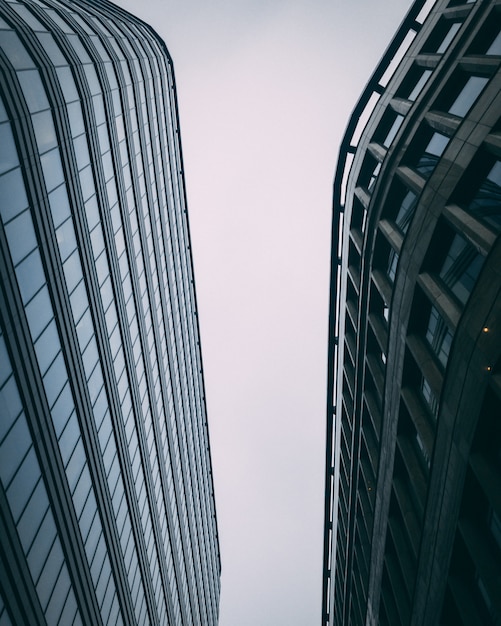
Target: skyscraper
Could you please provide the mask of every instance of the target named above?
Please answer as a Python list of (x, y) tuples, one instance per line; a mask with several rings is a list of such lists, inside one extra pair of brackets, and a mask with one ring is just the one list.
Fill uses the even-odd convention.
[(322, 625), (461, 625), (501, 624), (501, 91), (501, 5), (499, 1), (418, 0), (413, 4), (356, 105), (341, 146), (334, 185), (333, 234), (327, 413), (327, 444)]
[(0, 624), (33, 625), (168, 624), (197, 626), (217, 623), (220, 586), (220, 562), (200, 344), (173, 67), (165, 45), (150, 27), (104, 0), (0, 0)]

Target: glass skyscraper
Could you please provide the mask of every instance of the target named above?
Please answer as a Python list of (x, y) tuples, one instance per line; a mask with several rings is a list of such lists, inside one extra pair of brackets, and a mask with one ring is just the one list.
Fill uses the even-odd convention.
[(328, 379), (322, 626), (493, 626), (501, 623), (501, 7), (500, 0), (415, 0), (356, 105), (341, 145), (334, 186)]
[(173, 69), (166, 46), (150, 27), (104, 0), (0, 0), (0, 625), (159, 624), (204, 626), (217, 623), (220, 586), (220, 561), (200, 344)]

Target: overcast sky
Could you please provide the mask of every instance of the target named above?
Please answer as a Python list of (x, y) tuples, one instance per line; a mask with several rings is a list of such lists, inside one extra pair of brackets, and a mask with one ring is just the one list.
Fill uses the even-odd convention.
[(136, 0), (121, 0), (115, 2), (154, 25), (174, 57), (201, 333), (222, 562), (221, 626), (306, 626), (320, 624), (321, 608), (327, 337), (331, 206), (331, 190), (338, 148), (348, 117), (370, 74), (408, 8), (411, 0)]

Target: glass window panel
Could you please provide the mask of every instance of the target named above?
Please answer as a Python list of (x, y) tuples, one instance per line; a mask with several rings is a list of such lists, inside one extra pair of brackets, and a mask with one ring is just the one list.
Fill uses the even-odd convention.
[(489, 79), (485, 77), (471, 76), (452, 105), (449, 109), (449, 113), (462, 117), (465, 116), (479, 96), (482, 91), (489, 80)]
[(113, 160), (112, 162), (111, 151), (109, 151), (102, 156), (102, 163), (105, 179), (105, 181), (109, 181), (114, 175)]
[(37, 247), (37, 240), (30, 212), (26, 210), (8, 223), (5, 227), (7, 238), (9, 243), (9, 247), (13, 263), (16, 265), (33, 250)]
[(37, 36), (42, 45), (44, 50), (47, 54), (55, 67), (68, 65), (68, 61), (67, 61), (58, 45), (56, 43), (52, 35), (48, 33), (38, 33)]
[(34, 64), (17, 34), (13, 31), (6, 31), (2, 33), (2, 49), (5, 54), (15, 70), (19, 70), (33, 68)]
[(446, 35), (437, 49), (437, 53), (443, 53), (447, 49), (454, 37), (461, 27), (461, 23), (453, 23)]
[(0, 421), (0, 441), (4, 437), (14, 421), (20, 414), (22, 409), (22, 406), (17, 385), (13, 376), (9, 378), (0, 391), (0, 414), (2, 418)]
[(427, 380), (423, 376), (421, 383), (421, 390), (423, 397), (431, 412), (432, 416), (436, 418), (438, 415), (439, 402), (432, 390), (430, 385)]
[[(126, 145), (124, 141), (125, 137), (125, 132), (123, 120), (123, 117), (124, 116), (120, 115), (116, 117), (116, 126), (118, 138), (119, 143), (120, 142), (124, 142), (124, 149), (126, 149)], [(124, 158), (123, 154), (122, 156), (122, 160), (124, 164), (128, 162), (128, 158)], [(121, 154), (122, 152), (122, 145), (121, 147)]]
[(82, 277), (82, 270), (80, 261), (77, 250), (63, 263), (63, 268), (68, 290), (71, 293), (76, 286), (80, 281)]
[(47, 287), (45, 285), (28, 304), (25, 309), (33, 341), (35, 341), (53, 316), (52, 306)]
[(122, 112), (122, 109), (120, 97), (120, 93), (118, 89), (116, 89), (112, 91), (112, 93), (113, 107), (116, 115)]
[(106, 187), (106, 188), (108, 196), (109, 207), (113, 207), (118, 200), (118, 198), (115, 180), (114, 177), (107, 182)]
[(397, 133), (404, 120), (403, 115), (397, 115), (386, 136), (383, 142), (383, 146), (389, 148)]
[(72, 103), (67, 106), (67, 110), (69, 118), (72, 135), (74, 137), (81, 135), (85, 130), (84, 122), (81, 105), (79, 101), (77, 101)]
[(51, 9), (45, 9), (46, 16), (47, 14), (53, 22), (66, 33), (73, 33), (73, 31), (67, 23), (55, 10)]
[(98, 128), (98, 133), (100, 148), (101, 153), (103, 154), (110, 150), (110, 144), (106, 124), (101, 124)]
[(83, 46), (78, 36), (73, 34), (69, 34), (67, 38), (68, 43), (72, 46), (81, 61), (85, 64), (91, 63), (91, 60), (87, 52)]
[(104, 106), (104, 101), (102, 95), (98, 94), (94, 95), (92, 99), (93, 103), (93, 108), (95, 116), (96, 122), (96, 126), (100, 126), (106, 123), (107, 119)]
[[(73, 291), (70, 296), (71, 309), (73, 313), (74, 320), (78, 322), (82, 316), (85, 310), (88, 306), (88, 302), (87, 297), (85, 286), (83, 279), (82, 279), (77, 286)], [(78, 332), (78, 326), (77, 329)]]
[(99, 211), (97, 200), (95, 195), (94, 195), (86, 201), (85, 206), (85, 212), (87, 219), (88, 227), (90, 231), (98, 224), (100, 220)]
[(67, 379), (67, 372), (62, 352), (60, 352), (43, 377), (45, 391), (49, 405), (51, 405), (55, 402), (59, 395), (63, 386)]
[(92, 317), (88, 308), (87, 310), (78, 323), (76, 328), (77, 330), (78, 342), (80, 346), (80, 350), (84, 350), (88, 344), (90, 340), (94, 335), (94, 326), (92, 323)]
[[(0, 176), (0, 198), (2, 198), (0, 205), (0, 214), (4, 223), (28, 207), (28, 202), (24, 182), (22, 175), (21, 169), (18, 167)], [(0, 146), (0, 151), (3, 149)]]
[(409, 190), (404, 197), (397, 214), (395, 221), (396, 223), (404, 233), (406, 233), (412, 218), (417, 201), (417, 197), (415, 193)]
[(28, 25), (35, 31), (45, 31), (47, 30), (45, 26), (43, 26), (25, 6), (14, 4), (12, 6), (13, 10), (17, 12)]
[(52, 545), (41, 572), (36, 585), (37, 593), (43, 610), (45, 611), (63, 563), (63, 556), (59, 541), (57, 538)]
[(57, 624), (70, 588), (70, 582), (67, 570), (63, 562), (63, 564), (59, 572), (59, 576), (56, 582), (45, 613), (45, 617), (48, 624)]
[(88, 386), (91, 402), (94, 403), (98, 396), (103, 385), (103, 379), (100, 365), (98, 362), (91, 376), (88, 381)]
[(93, 65), (87, 64), (83, 66), (91, 94), (95, 96), (96, 95), (101, 93), (101, 88), (98, 77)]
[(501, 161), (497, 161), (490, 170), (485, 180), (483, 181), (469, 206), (469, 210), (483, 219), (497, 230), (501, 230)]
[(56, 228), (71, 215), (67, 191), (65, 185), (61, 185), (49, 194), (49, 200), (53, 221)]
[(77, 245), (72, 219), (68, 218), (65, 222), (58, 227), (56, 233), (58, 245), (62, 261), (64, 262), (69, 255), (76, 249)]
[(97, 507), (95, 497), (92, 491), (89, 494), (84, 506), (82, 513), (79, 519), (79, 525), (84, 543), (87, 543), (87, 539), (89, 535), (90, 529), (97, 511)]
[(93, 194), (95, 193), (95, 189), (93, 176), (92, 171), (90, 165), (80, 172), (80, 182), (83, 196), (85, 201)]
[(7, 497), (12, 514), (16, 523), (20, 516), (40, 477), (40, 470), (33, 446), (24, 459), (7, 490)]
[(431, 174), (435, 167), (440, 157), (444, 151), (450, 139), (443, 134), (435, 132), (428, 143), (422, 156), (420, 157), (416, 166), (417, 171), (426, 176)]
[(398, 253), (392, 249), (390, 251), (388, 263), (388, 268), (387, 272), (389, 277), (391, 281), (394, 281), (396, 275), (396, 271), (398, 263), (399, 257)]
[(19, 160), (17, 154), (17, 149), (9, 123), (4, 123), (0, 125), (0, 174), (18, 166), (19, 164)]
[(77, 162), (78, 169), (81, 170), (85, 167), (90, 164), (90, 157), (87, 142), (87, 138), (85, 134), (81, 134), (80, 136), (76, 138), (73, 142), (75, 154)]
[(64, 180), (62, 165), (59, 151), (57, 148), (48, 152), (41, 156), (41, 162), (46, 184), (47, 191), (51, 191), (62, 183)]
[(414, 87), (408, 96), (408, 100), (414, 101), (421, 92), (432, 73), (432, 70), (425, 70), (422, 74)]
[[(73, 492), (82, 471), (87, 462), (83, 445), (80, 439), (79, 439), (69, 460), (66, 467), (66, 474), (71, 492)], [(71, 419), (76, 422), (75, 415)]]
[(35, 350), (42, 375), (45, 373), (48, 367), (52, 362), (57, 354), (60, 350), (60, 345), (59, 338), (55, 321), (53, 320), (40, 336), (35, 343)]
[(8, 485), (16, 472), (19, 464), (32, 444), (31, 436), (24, 416), (17, 419), (0, 446), (1, 463), (0, 464), (0, 477), (4, 487)]
[(58, 623), (62, 626), (69, 625), (78, 626), (82, 623), (77, 612), (77, 607), (75, 598), (72, 590), (71, 589), (68, 595), (62, 612)]
[(79, 519), (82, 512), (89, 493), (91, 489), (91, 481), (89, 472), (87, 468), (88, 467), (84, 467), (74, 491), (73, 492), (72, 496), (76, 514)]
[(44, 110), (49, 108), (49, 103), (46, 95), (46, 91), (39, 74), (37, 70), (26, 71), (18, 72), (17, 75), (19, 81), (30, 113), (33, 113)]
[(432, 306), (429, 319), (428, 326), (426, 333), (426, 338), (437, 357), (444, 367), (446, 366), (453, 336), (451, 331), (435, 307)]
[(92, 373), (97, 362), (99, 357), (97, 347), (96, 341), (94, 339), (89, 342), (82, 355), (84, 366), (85, 371), (88, 376)]
[(37, 248), (16, 267), (16, 275), (23, 302), (26, 305), (29, 301), (42, 286), (45, 282), (45, 278), (41, 258)]
[(452, 241), (446, 258), (440, 271), (440, 276), (445, 283), (464, 305), (465, 304), (473, 288), (484, 261), (483, 257), (462, 237), (457, 233)]
[(87, 34), (91, 35), (95, 32), (92, 29), (80, 15), (74, 12), (72, 14), (72, 19), (78, 23), (81, 27)]
[(98, 53), (99, 58), (104, 61), (106, 60), (109, 64), (109, 56), (106, 50), (103, 45), (99, 39), (96, 35), (91, 35), (90, 39), (91, 39), (92, 42)]
[(74, 450), (80, 436), (80, 433), (76, 419), (73, 418), (68, 420), (67, 424), (59, 438), (59, 447), (64, 465), (67, 464)]
[(76, 86), (71, 69), (68, 67), (58, 67), (56, 71), (63, 94), (66, 103), (70, 103), (75, 101), (79, 99), (79, 95)]
[(56, 530), (51, 512), (49, 508), (40, 526), (34, 541), (27, 556), (28, 563), (33, 579), (37, 580), (56, 535)]
[(105, 62), (104, 65), (105, 70), (108, 78), (110, 90), (114, 90), (119, 88), (113, 64), (110, 62)]
[(59, 436), (66, 425), (71, 414), (74, 408), (74, 403), (70, 387), (67, 381), (64, 387), (51, 409), (51, 415), (57, 438)]
[(25, 553), (28, 552), (41, 522), (49, 506), (48, 498), (42, 477), (40, 477), (26, 507), (23, 512), (17, 525), (17, 531)]
[(499, 32), (492, 43), (489, 47), (485, 54), (488, 55), (501, 55), (501, 32)]
[(40, 113), (33, 114), (31, 118), (40, 155), (41, 154), (57, 146), (57, 139), (52, 117), (50, 110), (39, 112)]

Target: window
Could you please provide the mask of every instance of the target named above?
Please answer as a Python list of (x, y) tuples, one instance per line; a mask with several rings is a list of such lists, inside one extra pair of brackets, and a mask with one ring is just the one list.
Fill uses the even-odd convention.
[(426, 176), (429, 176), (435, 168), (449, 141), (449, 138), (442, 134), (437, 132), (434, 132), (431, 137), (424, 150), (424, 151), (418, 159), (415, 168), (418, 172)]
[(421, 392), (426, 404), (434, 418), (437, 418), (438, 414), (439, 402), (435, 394), (432, 390), (430, 385), (426, 378), (423, 375), (421, 382)]
[(474, 214), (482, 218), (497, 230), (501, 230), (501, 161), (496, 161), (479, 187), (473, 199), (470, 203), (468, 208)]
[(414, 102), (421, 92), (433, 72), (430, 70), (424, 70), (421, 68), (414, 66), (409, 71), (402, 81), (401, 85), (398, 90), (396, 95), (398, 97), (407, 99)]
[(451, 330), (447, 325), (445, 321), (434, 306), (432, 305), (426, 333), (426, 338), (430, 346), (440, 362), (444, 367), (446, 366), (452, 342), (453, 334)]
[(445, 52), (451, 43), (461, 26), (460, 22), (451, 23), (447, 20), (441, 20), (423, 47), (421, 52), (428, 53), (436, 53), (440, 54)]
[(448, 112), (459, 117), (464, 117), (473, 105), (489, 80), (487, 77), (471, 76), (466, 81), (466, 82), (450, 107), (449, 107)]
[(399, 257), (398, 253), (391, 247), (389, 255), (387, 273), (391, 281), (393, 282), (395, 278)]
[(469, 297), (483, 264), (484, 258), (460, 235), (456, 234), (451, 243), (440, 271), (440, 276), (444, 282), (462, 303), (465, 304)]
[(402, 115), (397, 115), (387, 134), (382, 143), (385, 147), (389, 147), (393, 141), (404, 119)]

